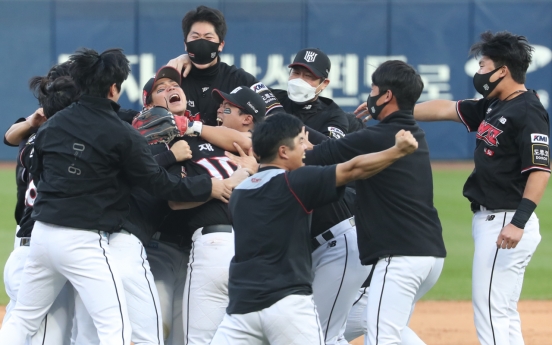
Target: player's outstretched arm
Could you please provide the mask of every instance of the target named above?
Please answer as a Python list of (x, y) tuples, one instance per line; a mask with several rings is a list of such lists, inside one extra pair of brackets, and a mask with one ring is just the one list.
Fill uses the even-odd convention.
[(234, 147), (234, 143), (236, 143), (246, 151), (252, 146), (251, 136), (251, 132), (240, 132), (234, 129), (218, 126), (211, 126), (203, 125), (201, 133), (201, 138), (210, 143), (223, 149), (227, 151), (236, 152), (236, 148)]
[(396, 141), (394, 146), (386, 150), (379, 152), (361, 155), (354, 158), (346, 162), (337, 165), (336, 170), (336, 186), (342, 186), (354, 180), (365, 179), (370, 177), (378, 173), (390, 165), (397, 160), (405, 156), (414, 152), (418, 148), (418, 143), (411, 133), (412, 132), (401, 130), (396, 135)]
[(38, 108), (34, 113), (27, 117), (25, 121), (19, 122), (14, 124), (9, 128), (5, 134), (5, 141), (10, 144), (16, 146), (23, 140), (28, 138), (33, 131), (35, 129), (41, 126), (46, 120), (42, 108)]
[(414, 110), (414, 118), (419, 121), (450, 121), (461, 122), (456, 110), (457, 102), (453, 101), (445, 100), (433, 100), (420, 103), (415, 105)]
[(523, 236), (525, 224), (542, 198), (544, 194), (548, 181), (550, 177), (550, 173), (545, 171), (534, 171), (530, 173), (524, 192), (523, 198), (510, 223), (505, 226), (501, 231), (496, 241), (498, 248), (507, 249), (515, 248)]

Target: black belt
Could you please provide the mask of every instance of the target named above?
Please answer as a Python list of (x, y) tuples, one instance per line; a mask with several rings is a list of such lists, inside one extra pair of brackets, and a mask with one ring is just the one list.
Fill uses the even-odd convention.
[(202, 231), (202, 235), (206, 235), (206, 234), (222, 232), (231, 233), (233, 228), (232, 229), (232, 225), (226, 224), (221, 224), (219, 225), (211, 225), (203, 227)]
[(28, 237), (26, 238), (21, 238), (20, 242), (20, 246), (30, 246), (30, 241), (32, 240)]
[[(326, 241), (326, 242), (336, 237), (334, 235), (330, 230), (328, 230), (321, 234), (321, 235)], [(316, 238), (312, 238), (312, 247), (313, 252), (315, 250), (322, 245)]]

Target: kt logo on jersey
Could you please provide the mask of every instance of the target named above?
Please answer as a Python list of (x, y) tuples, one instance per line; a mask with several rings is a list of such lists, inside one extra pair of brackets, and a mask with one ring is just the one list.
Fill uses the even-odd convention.
[(494, 146), (498, 146), (498, 137), (503, 131), (498, 129), (485, 121), (482, 121), (477, 131), (476, 138), (483, 141), (489, 145)]

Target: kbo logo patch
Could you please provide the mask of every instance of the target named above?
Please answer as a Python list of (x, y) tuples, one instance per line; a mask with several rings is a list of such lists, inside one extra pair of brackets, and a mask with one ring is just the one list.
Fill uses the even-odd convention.
[(549, 140), (548, 136), (543, 134), (542, 134), (535, 133), (531, 134), (531, 143), (536, 143), (549, 145)]

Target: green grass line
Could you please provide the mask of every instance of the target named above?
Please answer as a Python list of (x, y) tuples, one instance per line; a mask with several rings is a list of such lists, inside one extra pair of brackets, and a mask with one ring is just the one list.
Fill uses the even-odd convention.
[[(443, 271), (437, 285), (423, 298), (427, 300), (469, 300), (471, 296), (471, 269), (474, 244), (471, 235), (471, 221), (472, 215), (467, 201), (462, 195), (462, 188), (470, 170), (435, 170), (434, 175), (434, 184), (435, 204), (442, 222), (444, 238), (448, 253)], [(542, 240), (535, 254), (526, 271), (522, 299), (552, 299), (552, 252), (552, 212), (552, 188), (550, 183), (537, 211), (540, 220)], [(15, 202), (15, 177), (13, 171), (5, 170), (0, 170), (0, 263), (3, 267), (5, 262), (13, 248), (13, 240), (15, 225), (13, 214)], [(8, 300), (4, 290), (3, 280), (0, 287), (0, 304), (7, 304)]]

